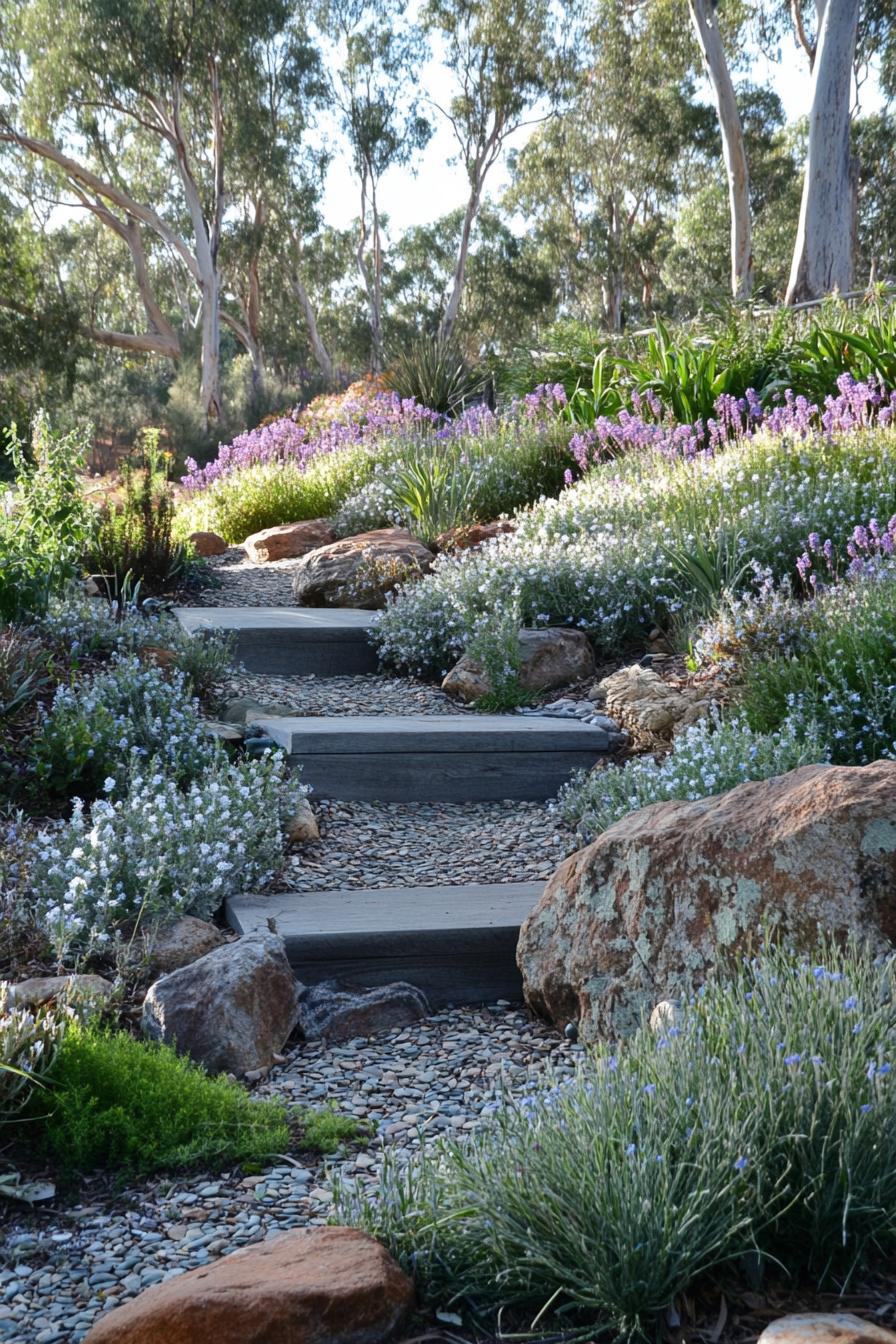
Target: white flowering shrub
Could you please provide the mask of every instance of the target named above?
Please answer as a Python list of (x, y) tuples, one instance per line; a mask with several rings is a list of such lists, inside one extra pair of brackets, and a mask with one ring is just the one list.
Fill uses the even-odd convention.
[(348, 496), (333, 518), (333, 528), (337, 536), (346, 537), (385, 527), (409, 526), (410, 518), (399, 509), (394, 498), (395, 481), (391, 472), (372, 476), (370, 480)]
[(90, 678), (58, 686), (49, 710), (42, 710), (29, 750), (30, 770), (41, 788), (63, 794), (77, 788), (96, 794), (107, 777), (121, 783), (136, 763), (153, 756), (174, 779), (192, 779), (214, 765), (222, 748), (204, 733), (198, 702), (190, 697), (187, 681), (176, 669), (166, 672), (133, 656), (117, 654), (108, 668)]
[(0, 981), (0, 1125), (17, 1118), (29, 1099), (35, 1083), (40, 1083), (48, 1073), (69, 1018), (67, 1014), (46, 1009), (35, 1010), (15, 1004), (10, 984)]
[(752, 563), (769, 568), (777, 579), (791, 572), (809, 533), (842, 536), (869, 516), (889, 516), (896, 507), (896, 434), (893, 429), (868, 429), (830, 438), (820, 433), (803, 438), (766, 432), (712, 457), (670, 458), (648, 448), (596, 466), (580, 483), (518, 515), (516, 531), (476, 550), (438, 559), (429, 577), (398, 594), (379, 618), (377, 638), (384, 659), (411, 672), (444, 673), (464, 648), (480, 619), (516, 607), (526, 625), (570, 624), (589, 632), (600, 653), (614, 654), (627, 642), (640, 639), (653, 622), (686, 621), (694, 595), (681, 571), (680, 555), (700, 547), (720, 556), (725, 574), (742, 568), (745, 586), (752, 583)]
[(593, 839), (625, 815), (657, 802), (673, 800), (695, 800), (726, 792), (742, 782), (768, 779), (805, 765), (825, 761), (828, 753), (814, 724), (788, 720), (776, 731), (765, 733), (753, 731), (742, 716), (724, 720), (705, 720), (677, 734), (671, 752), (663, 758), (644, 757), (578, 774), (559, 793), (556, 805), (564, 819), (585, 843)]
[(232, 664), (234, 649), (233, 639), (221, 632), (208, 632), (198, 639), (188, 634), (174, 617), (163, 611), (148, 615), (134, 608), (89, 599), (80, 591), (72, 590), (51, 602), (48, 611), (36, 624), (38, 632), (58, 650), (58, 659), (76, 671), (87, 659), (108, 658), (115, 654), (138, 655), (141, 650), (164, 649), (170, 656), (170, 665), (183, 675), (190, 695), (195, 695), (205, 703), (213, 703), (216, 689), (226, 678)]
[(258, 759), (233, 763), (221, 753), (208, 764), (203, 775), (180, 789), (158, 758), (133, 771), (128, 783), (121, 788), (111, 776), (106, 782), (108, 795), (87, 807), (76, 799), (70, 820), (43, 830), (26, 844), (22, 865), (45, 928), (61, 961), (74, 950), (83, 951), (107, 944), (139, 919), (142, 924), (187, 913), (208, 919), (227, 897), (268, 882), (281, 863), (284, 821), (306, 790), (288, 771), (283, 755), (268, 752)]

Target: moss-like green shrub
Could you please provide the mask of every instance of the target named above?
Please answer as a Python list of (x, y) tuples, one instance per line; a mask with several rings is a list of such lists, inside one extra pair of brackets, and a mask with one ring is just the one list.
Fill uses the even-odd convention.
[(85, 1173), (99, 1168), (144, 1173), (165, 1169), (263, 1159), (287, 1148), (290, 1136), (283, 1103), (254, 1101), (240, 1085), (222, 1077), (215, 1078), (168, 1046), (147, 1044), (126, 1033), (87, 1025), (71, 1026), (57, 1051), (50, 1077), (50, 1089), (32, 1097), (28, 1113), (39, 1121), (39, 1143), (46, 1155), (66, 1173)]

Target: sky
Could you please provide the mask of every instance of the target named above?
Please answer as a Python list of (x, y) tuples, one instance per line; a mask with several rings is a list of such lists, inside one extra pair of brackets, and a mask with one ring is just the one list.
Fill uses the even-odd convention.
[[(467, 191), (466, 175), (461, 167), (447, 162), (456, 152), (456, 142), (445, 120), (434, 107), (429, 110), (437, 131), (417, 161), (416, 175), (411, 175), (407, 169), (391, 169), (383, 178), (380, 194), (381, 207), (388, 216), (393, 237), (411, 226), (429, 223), (465, 203)], [(806, 57), (794, 44), (783, 46), (779, 63), (758, 54), (752, 73), (754, 83), (770, 85), (781, 99), (789, 122), (809, 113), (811, 84)], [(358, 190), (346, 160), (338, 155), (330, 168), (324, 200), (324, 219), (335, 227), (346, 228), (359, 213)], [(444, 103), (450, 96), (450, 78), (438, 62), (432, 59), (421, 68), (421, 84), (429, 98)], [(509, 182), (504, 160), (495, 165), (485, 193), (487, 198), (496, 199)], [(873, 75), (862, 91), (862, 110), (871, 110), (879, 100)], [(508, 142), (509, 148), (519, 148), (531, 133), (532, 127), (524, 129)], [(708, 85), (702, 95), (710, 100)]]

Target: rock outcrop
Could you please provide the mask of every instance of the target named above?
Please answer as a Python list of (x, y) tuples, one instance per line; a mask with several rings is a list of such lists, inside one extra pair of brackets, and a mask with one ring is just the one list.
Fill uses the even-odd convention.
[(896, 940), (896, 763), (883, 761), (861, 768), (811, 765), (769, 780), (742, 784), (727, 793), (693, 802), (663, 802), (632, 813), (609, 828), (594, 843), (568, 858), (552, 877), (540, 901), (521, 929), (517, 955), (528, 1003), (536, 1012), (560, 1025), (578, 1019), (583, 1039), (629, 1033), (659, 1000), (676, 1000), (709, 975), (721, 955), (745, 951), (764, 924), (809, 950), (821, 931), (837, 936), (852, 933), (882, 947)]

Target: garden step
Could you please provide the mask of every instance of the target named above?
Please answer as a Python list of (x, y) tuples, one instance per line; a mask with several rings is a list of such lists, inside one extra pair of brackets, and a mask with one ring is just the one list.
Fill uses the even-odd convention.
[(433, 1007), (494, 1001), (497, 997), (520, 1001), (523, 992), (515, 955), (520, 926), (542, 895), (543, 882), (291, 893), (231, 898), (225, 905), (230, 926), (239, 933), (268, 928), (270, 920), (284, 941), (288, 958), (300, 982), (311, 985), (334, 977), (370, 988), (405, 979), (423, 990)]
[(378, 656), (368, 638), (374, 612), (349, 608), (327, 609), (309, 608), (265, 607), (177, 607), (175, 614), (186, 631), (193, 635), (214, 630), (233, 634), (236, 638), (236, 657), (250, 672), (274, 675), (314, 675), (328, 677), (376, 673)]
[(599, 726), (552, 717), (477, 714), (436, 716), (269, 717), (252, 721), (289, 754), (290, 763), (302, 768), (302, 778), (319, 796), (342, 801), (360, 800), (390, 802), (537, 800), (553, 797), (577, 767), (591, 768), (610, 747), (608, 733)]

